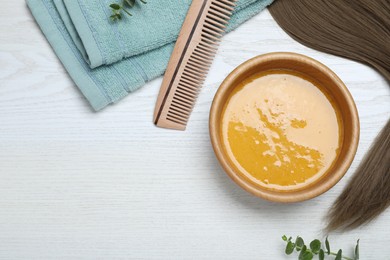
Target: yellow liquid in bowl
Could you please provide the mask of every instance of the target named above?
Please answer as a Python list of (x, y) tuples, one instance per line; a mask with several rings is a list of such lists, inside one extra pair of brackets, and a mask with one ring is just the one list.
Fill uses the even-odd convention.
[(234, 89), (227, 102), (223, 111), (221, 123), (221, 134), (225, 150), (235, 168), (251, 181), (268, 189), (286, 191), (299, 189), (320, 179), (333, 164), (338, 155), (340, 143), (342, 138), (338, 112), (324, 93), (310, 81), (298, 75), (288, 71), (269, 71), (265, 73), (257, 74), (247, 79)]

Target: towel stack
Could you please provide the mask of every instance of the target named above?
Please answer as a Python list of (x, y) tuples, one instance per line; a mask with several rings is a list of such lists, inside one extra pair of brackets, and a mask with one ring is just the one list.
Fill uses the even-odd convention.
[[(114, 22), (110, 21), (111, 12), (109, 5), (120, 0), (26, 0), (29, 8), (44, 34), (71, 77), (95, 110), (99, 110), (112, 103), (116, 103), (128, 94), (142, 86), (150, 80), (163, 74), (166, 67), (176, 39), (192, 0), (149, 0), (147, 4), (137, 4), (131, 10), (133, 17), (124, 16), (122, 20)], [(228, 27), (228, 32), (269, 5), (274, 0), (238, 0), (237, 7)]]

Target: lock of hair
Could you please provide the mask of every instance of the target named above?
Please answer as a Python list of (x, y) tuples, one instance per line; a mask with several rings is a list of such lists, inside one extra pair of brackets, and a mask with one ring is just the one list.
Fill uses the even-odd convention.
[(185, 130), (189, 118), (197, 98), (198, 94), (207, 75), (209, 68), (216, 53), (220, 39), (224, 33), (228, 22), (234, 9), (236, 0), (194, 0), (191, 5), (179, 35), (174, 49), (166, 70), (157, 100), (154, 115), (154, 123), (160, 127), (181, 130)]

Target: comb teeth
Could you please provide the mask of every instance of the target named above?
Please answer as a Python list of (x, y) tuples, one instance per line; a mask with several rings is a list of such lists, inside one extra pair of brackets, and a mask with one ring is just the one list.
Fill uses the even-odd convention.
[(188, 13), (166, 71), (156, 106), (155, 115), (155, 124), (162, 127), (176, 129), (184, 131), (200, 90), (206, 78), (210, 66), (217, 51), (218, 45), (234, 9), (236, 0), (205, 0), (201, 1), (193, 1)]

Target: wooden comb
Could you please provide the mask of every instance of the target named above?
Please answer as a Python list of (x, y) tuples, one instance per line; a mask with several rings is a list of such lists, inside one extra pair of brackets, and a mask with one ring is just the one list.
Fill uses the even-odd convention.
[(181, 130), (185, 130), (190, 115), (200, 90), (216, 52), (220, 38), (223, 34), (234, 8), (236, 0), (193, 0), (181, 30), (171, 57), (167, 67), (156, 104), (154, 115), (154, 123), (160, 127)]

